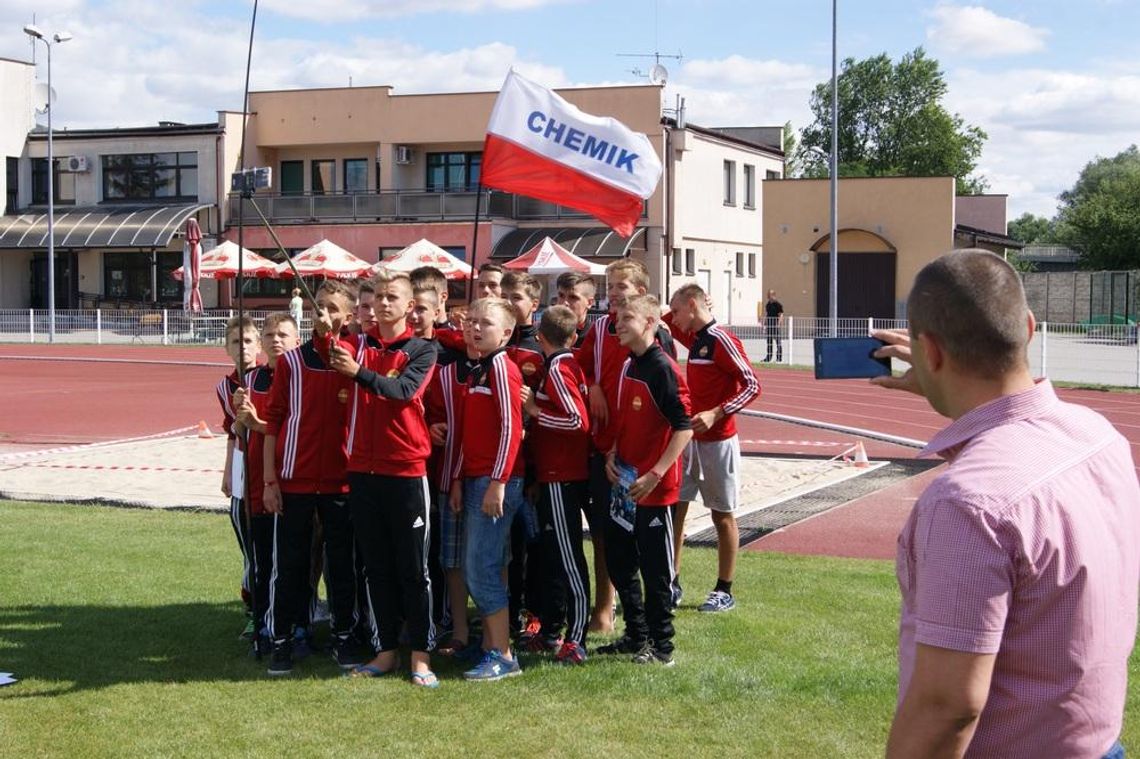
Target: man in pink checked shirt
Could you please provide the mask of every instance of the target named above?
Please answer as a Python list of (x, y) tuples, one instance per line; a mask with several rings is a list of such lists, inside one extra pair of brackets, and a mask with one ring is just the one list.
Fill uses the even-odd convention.
[(981, 250), (952, 252), (927, 265), (917, 276), (908, 301), (909, 332), (879, 332), (874, 335), (890, 343), (878, 354), (907, 360), (912, 367), (903, 377), (874, 379), (875, 383), (923, 394), (935, 410), (953, 421), (927, 445), (924, 455), (941, 455), (950, 465), (921, 496), (899, 538), (896, 570), (902, 597), (899, 650), (899, 700), (887, 747), (887, 757), (1123, 757), (1119, 738), (1126, 693), (1128, 659), (1135, 639), (1140, 578), (1140, 490), (1127, 441), (1097, 412), (1058, 400), (1049, 381), (1032, 379), (1026, 352), (1035, 327), (1018, 274), (999, 257)]

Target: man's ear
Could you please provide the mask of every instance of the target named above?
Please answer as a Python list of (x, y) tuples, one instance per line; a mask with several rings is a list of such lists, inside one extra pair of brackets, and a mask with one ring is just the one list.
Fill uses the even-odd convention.
[(1027, 330), (1028, 336), (1027, 343), (1032, 342), (1036, 329), (1036, 323), (1035, 316), (1031, 310), (1027, 310)]
[(946, 364), (947, 360), (947, 356), (937, 337), (927, 333), (921, 333), (916, 337), (921, 346), (921, 357), (926, 365), (926, 369), (928, 373), (933, 374), (941, 370)]

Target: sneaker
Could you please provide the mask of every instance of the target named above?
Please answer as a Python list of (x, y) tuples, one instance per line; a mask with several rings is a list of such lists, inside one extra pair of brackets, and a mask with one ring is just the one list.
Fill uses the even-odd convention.
[(291, 647), (287, 641), (283, 643), (274, 644), (267, 673), (271, 676), (277, 677), (290, 675), (293, 670), (293, 659)]
[(491, 649), (485, 653), (479, 664), (464, 673), (464, 678), (469, 681), (486, 682), (496, 681), (521, 674), (521, 667), (516, 659), (506, 660), (498, 649)]
[(600, 655), (623, 654), (631, 654), (638, 653), (644, 646), (623, 635), (622, 637), (608, 644), (595, 648), (595, 652)]
[(337, 664), (342, 669), (349, 670), (354, 668), (364, 662), (364, 658), (359, 652), (358, 648), (355, 643), (351, 638), (335, 641), (332, 647), (332, 657)]
[(303, 627), (296, 627), (294, 630), (294, 636), (292, 644), (292, 653), (298, 659), (303, 659), (308, 657), (313, 651), (313, 647), (307, 629)]
[(552, 634), (541, 634), (530, 637), (526, 642), (526, 648), (529, 652), (536, 653), (558, 652), (563, 644), (563, 639), (561, 635), (554, 633)]
[(679, 575), (674, 577), (671, 588), (671, 608), (676, 610), (680, 606), (683, 595), (683, 590)]
[(474, 638), (466, 646), (456, 649), (451, 656), (462, 663), (474, 665), (480, 661), (484, 654), (482, 647), (482, 642), (480, 638)]
[(659, 664), (666, 667), (674, 666), (675, 662), (672, 657), (671, 653), (663, 652), (659, 650), (651, 644), (646, 643), (639, 652), (632, 657), (632, 662), (636, 664)]
[(587, 657), (586, 649), (580, 644), (570, 641), (564, 641), (554, 657), (557, 662), (568, 665), (583, 665)]
[(717, 590), (713, 590), (708, 596), (706, 600), (698, 609), (698, 611), (708, 613), (714, 613), (727, 611), (733, 609), (735, 605), (734, 596), (730, 593)]

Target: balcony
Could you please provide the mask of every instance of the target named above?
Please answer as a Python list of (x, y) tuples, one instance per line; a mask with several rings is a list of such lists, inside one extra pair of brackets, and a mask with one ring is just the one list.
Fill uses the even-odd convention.
[[(447, 221), (462, 221), (474, 219), (477, 193), (473, 192), (436, 192), (420, 190), (388, 190), (377, 192), (362, 192), (338, 194), (293, 193), (289, 194), (258, 193), (254, 198), (262, 213), (274, 224), (333, 223), (385, 223)], [(482, 193), (480, 217), (519, 220), (586, 220), (590, 215), (572, 209), (522, 196), (494, 191)], [(228, 224), (237, 225), (240, 197), (232, 194), (227, 197)], [(260, 223), (258, 215), (250, 201), (246, 199), (243, 218), (248, 225)]]

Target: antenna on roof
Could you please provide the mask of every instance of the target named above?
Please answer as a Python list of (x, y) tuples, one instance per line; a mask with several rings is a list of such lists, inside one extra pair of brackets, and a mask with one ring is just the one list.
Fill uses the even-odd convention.
[(619, 57), (651, 58), (655, 61), (647, 73), (636, 67), (630, 70), (635, 76), (648, 79), (651, 84), (662, 86), (666, 84), (668, 80), (669, 72), (661, 62), (663, 58), (680, 61), (684, 58), (680, 51), (676, 54), (663, 54), (656, 51), (652, 53), (638, 54), (618, 53)]

